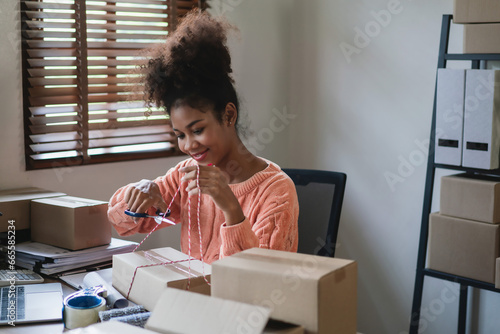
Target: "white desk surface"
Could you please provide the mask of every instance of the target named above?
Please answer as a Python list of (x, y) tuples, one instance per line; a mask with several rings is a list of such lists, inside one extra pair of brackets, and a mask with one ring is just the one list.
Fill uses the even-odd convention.
[[(8, 325), (4, 326), (0, 326), (0, 333), (5, 334), (55, 334), (62, 333), (69, 330), (64, 328), (64, 325), (62, 321), (58, 322), (52, 322), (33, 324), (25, 324), (13, 326)], [(46, 277), (44, 283), (59, 282), (62, 284), (63, 292), (63, 298), (70, 294), (76, 290), (63, 281), (47, 278)]]

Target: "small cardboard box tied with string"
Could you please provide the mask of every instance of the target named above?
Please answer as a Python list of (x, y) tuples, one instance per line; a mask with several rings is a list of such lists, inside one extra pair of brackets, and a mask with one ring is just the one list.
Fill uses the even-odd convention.
[(169, 247), (161, 248), (144, 251), (140, 251), (117, 255), (113, 256), (113, 266), (112, 283), (115, 288), (134, 303), (143, 305), (147, 310), (153, 310), (161, 294), (166, 287), (171, 287), (185, 290), (189, 287), (189, 291), (210, 295), (210, 287), (207, 282), (210, 282), (211, 266), (198, 260), (193, 258), (189, 262), (189, 256), (174, 249)]

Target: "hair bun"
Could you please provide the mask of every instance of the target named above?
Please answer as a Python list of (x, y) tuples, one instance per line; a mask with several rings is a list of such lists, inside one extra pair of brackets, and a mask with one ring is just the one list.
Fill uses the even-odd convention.
[(180, 78), (187, 79), (192, 83), (197, 80), (208, 81), (214, 81), (224, 80), (228, 78), (232, 81), (230, 75), (232, 72), (230, 54), (227, 45), (227, 39), (226, 32), (230, 25), (219, 20), (214, 19), (205, 13), (190, 12), (184, 19), (170, 38), (170, 60), (171, 64), (178, 72)]
[(210, 102), (216, 110), (224, 108), (227, 103), (233, 103), (238, 107), (237, 95), (233, 86), (231, 59), (227, 43), (227, 32), (236, 28), (223, 19), (215, 19), (207, 13), (194, 10), (187, 14), (182, 20), (175, 31), (168, 36), (165, 43), (157, 45), (149, 51), (147, 63), (141, 67), (141, 71), (144, 75), (143, 79), (147, 103), (166, 108), (169, 113), (171, 107), (176, 101), (185, 100), (189, 103), (198, 103), (202, 100)]

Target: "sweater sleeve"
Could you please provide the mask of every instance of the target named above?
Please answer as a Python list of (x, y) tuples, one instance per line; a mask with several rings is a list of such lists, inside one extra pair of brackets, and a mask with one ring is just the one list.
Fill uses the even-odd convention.
[[(255, 207), (251, 210), (259, 210), (255, 220), (252, 224), (247, 217), (242, 223), (231, 226), (222, 225), (221, 230), (221, 241), (220, 257), (228, 256), (249, 248), (257, 247), (296, 252), (298, 247), (298, 228), (297, 224), (299, 209), (295, 186), (291, 180), (287, 179), (286, 180), (278, 182), (267, 188), (258, 201), (254, 202)], [(243, 208), (244, 212), (251, 208)]]
[[(138, 233), (148, 233), (158, 224), (151, 218), (141, 218), (136, 222), (129, 216), (123, 212), (128, 209), (127, 204), (124, 199), (127, 188), (133, 186), (132, 183), (117, 190), (110, 199), (108, 206), (108, 219), (120, 236), (126, 236)], [(157, 178), (153, 181), (158, 185), (164, 201), (169, 205), (177, 190), (180, 182), (179, 171), (182, 166), (180, 164), (168, 171), (166, 175)], [(169, 219), (176, 223), (180, 221), (179, 217), (179, 206), (180, 200), (178, 195), (172, 203), (170, 208), (171, 212)], [(152, 207), (146, 211), (150, 215), (155, 215), (157, 209)], [(160, 228), (170, 225), (166, 223), (163, 223)]]

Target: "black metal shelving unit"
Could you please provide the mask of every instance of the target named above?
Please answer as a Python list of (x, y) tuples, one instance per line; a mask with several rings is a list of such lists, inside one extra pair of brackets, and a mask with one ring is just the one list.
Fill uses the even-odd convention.
[[(435, 94), (432, 118), (430, 138), (430, 144), (427, 168), (419, 245), (412, 309), (409, 334), (417, 334), (419, 329), (420, 316), (424, 283), (424, 278), (427, 276), (449, 281), (460, 284), (458, 319), (458, 334), (465, 334), (466, 330), (467, 300), (469, 287), (497, 292), (500, 291), (492, 284), (425, 268), (428, 236), (429, 215), (431, 212), (431, 208), (436, 169), (442, 169), (455, 170), (475, 174), (485, 174), (497, 176), (500, 180), (500, 169), (492, 170), (486, 170), (439, 164), (434, 163), (434, 154), (435, 133), (436, 121), (436, 96)], [(446, 68), (447, 61), (471, 61), (471, 69), (480, 69), (480, 61), (487, 61), (489, 60), (500, 61), (500, 54), (452, 54), (448, 53), (448, 49), (451, 21), (452, 23), (452, 15), (443, 15), (441, 33), (440, 44), (437, 68)]]

